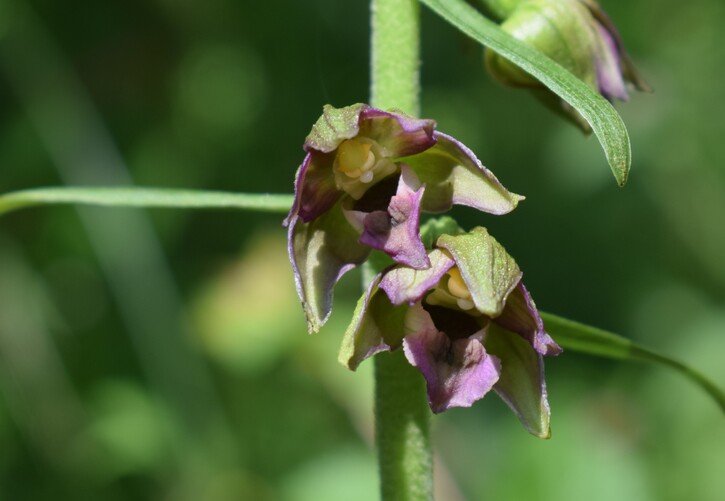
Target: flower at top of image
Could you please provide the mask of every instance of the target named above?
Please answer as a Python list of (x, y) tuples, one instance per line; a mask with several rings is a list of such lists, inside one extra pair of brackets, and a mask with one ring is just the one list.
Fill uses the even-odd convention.
[(530, 433), (546, 439), (549, 435), (549, 409), (544, 378), (543, 356), (558, 355), (562, 350), (547, 333), (531, 296), (521, 280), (522, 274), (515, 261), (485, 228), (478, 227), (467, 233), (460, 231), (437, 236), (433, 249), (428, 252), (431, 268), (422, 270), (396, 265), (379, 274), (359, 301), (341, 348), (340, 361), (353, 371), (365, 359), (379, 352), (402, 348), (409, 363), (419, 369), (425, 379), (430, 407), (436, 413), (455, 407), (469, 407), (492, 389), (509, 405)]
[[(607, 15), (594, 0), (522, 0), (518, 2), (509, 2), (512, 7), (501, 12), (505, 18), (501, 25), (502, 29), (516, 38), (544, 53), (609, 100), (628, 100), (627, 84), (641, 91), (649, 91), (649, 87), (640, 76), (624, 48), (615, 26)], [(485, 57), (486, 65), (490, 73), (505, 85), (530, 88), (541, 101), (573, 122), (586, 132), (590, 132), (590, 126), (572, 107), (560, 99), (532, 76), (487, 48)]]
[(295, 201), (285, 223), (288, 227), (289, 252), (299, 296), (303, 304), (310, 332), (317, 332), (330, 314), (333, 287), (344, 273), (366, 260), (373, 248), (384, 252), (396, 262), (417, 269), (428, 269), (431, 264), (420, 238), (418, 227), (421, 212), (441, 213), (456, 205), (463, 205), (496, 215), (511, 212), (523, 197), (509, 192), (466, 146), (450, 136), (437, 131), (433, 120), (412, 118), (400, 112), (381, 111), (363, 103), (337, 109), (327, 104), (305, 141), (304, 148), (307, 153), (297, 173), (295, 185)]

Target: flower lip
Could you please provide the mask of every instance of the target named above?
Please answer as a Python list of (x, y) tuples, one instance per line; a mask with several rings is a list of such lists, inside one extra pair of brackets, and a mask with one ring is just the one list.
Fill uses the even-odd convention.
[(481, 330), (485, 325), (485, 317), (473, 317), (461, 311), (442, 306), (427, 304), (424, 300), (422, 306), (429, 314), (436, 328), (440, 331), (445, 333), (452, 341), (463, 338), (466, 338)]
[(418, 270), (407, 267), (394, 267), (385, 274), (380, 284), (380, 288), (384, 290), (393, 305), (413, 304), (421, 300), (440, 280), (451, 267), (455, 264), (452, 258), (444, 252), (438, 249), (433, 249), (428, 255), (431, 265), (428, 269)]

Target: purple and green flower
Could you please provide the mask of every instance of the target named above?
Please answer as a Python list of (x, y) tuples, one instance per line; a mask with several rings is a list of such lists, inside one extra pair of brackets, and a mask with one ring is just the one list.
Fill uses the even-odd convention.
[(358, 104), (339, 109), (327, 106), (307, 137), (304, 148), (307, 153), (297, 173), (295, 185), (295, 201), (287, 218), (289, 253), (295, 276), (297, 290), (307, 315), (309, 331), (315, 332), (324, 324), (331, 311), (333, 287), (343, 274), (365, 261), (373, 249), (385, 252), (396, 262), (417, 270), (429, 269), (432, 263), (420, 238), (418, 228), (421, 212), (441, 213), (456, 205), (463, 205), (496, 215), (511, 212), (522, 198), (508, 191), (468, 148), (454, 138), (437, 131), (433, 120), (411, 118), (403, 113), (382, 111), (365, 104)]
[(346, 333), (339, 360), (352, 371), (365, 359), (379, 352), (402, 348), (408, 361), (421, 372), (426, 381), (429, 404), (435, 413), (454, 407), (468, 407), (493, 389), (512, 409), (530, 433), (542, 437), (549, 437), (549, 409), (544, 378), (543, 356), (560, 354), (561, 349), (545, 331), (542, 320), (528, 291), (521, 280), (522, 274), (517, 264), (501, 245), (481, 226), (465, 234), (461, 230), (450, 231), (451, 223), (447, 233), (435, 235), (435, 245), (427, 253), (432, 266), (424, 270), (396, 265), (381, 273), (374, 279), (358, 303), (353, 319)]

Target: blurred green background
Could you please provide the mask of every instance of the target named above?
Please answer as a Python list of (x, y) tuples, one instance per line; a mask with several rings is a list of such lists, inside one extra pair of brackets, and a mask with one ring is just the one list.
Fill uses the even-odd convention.
[[(352, 273), (338, 286), (334, 317), (319, 336), (308, 337), (288, 266), (280, 217), (233, 212), (194, 212), (45, 208), (11, 214), (0, 220), (0, 500), (368, 500), (377, 498), (376, 467), (372, 450), (371, 363), (352, 375), (336, 363), (336, 350), (358, 292), (359, 275)], [(513, 214), (498, 218), (463, 209), (454, 212), (466, 226), (486, 225), (517, 259), (540, 308), (621, 333), (691, 364), (725, 385), (725, 116), (721, 98), (725, 51), (721, 38), (725, 6), (720, 0), (603, 2), (655, 94), (637, 96), (619, 107), (632, 136), (634, 160), (629, 186), (618, 190), (596, 141), (553, 116), (526, 93), (500, 88), (484, 73), (480, 48), (423, 8), (423, 114), (470, 146), (509, 189), (529, 197)], [(365, 1), (251, 2), (224, 0), (0, 1), (0, 192), (47, 185), (118, 184), (287, 193), (302, 155), (301, 143), (325, 102), (340, 106), (368, 99), (368, 5)], [(725, 424), (715, 404), (680, 376), (657, 367), (612, 362), (567, 353), (546, 365), (554, 436), (547, 442), (529, 436), (501, 401), (491, 395), (468, 410), (455, 409), (433, 419), (439, 461), (436, 480), (439, 500), (721, 500), (725, 487)]]

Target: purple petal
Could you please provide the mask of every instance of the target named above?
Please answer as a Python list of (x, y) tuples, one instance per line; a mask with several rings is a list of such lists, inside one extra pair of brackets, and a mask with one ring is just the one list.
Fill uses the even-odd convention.
[(283, 223), (287, 226), (294, 217), (298, 215), (304, 222), (308, 222), (318, 217), (332, 207), (340, 197), (341, 193), (336, 187), (332, 170), (333, 155), (323, 154), (315, 152), (307, 154), (297, 172), (295, 183), (295, 199), (291, 211)]
[(412, 304), (421, 300), (425, 294), (435, 286), (449, 269), (454, 265), (454, 261), (444, 252), (435, 248), (428, 256), (431, 264), (430, 268), (423, 270), (418, 270), (401, 266), (394, 268), (386, 273), (381, 282), (380, 286), (386, 293), (393, 304), (398, 305), (406, 303)]
[(543, 355), (559, 355), (562, 351), (561, 347), (545, 332), (543, 323), (529, 292), (521, 281), (518, 285), (508, 296), (505, 307), (501, 315), (492, 320), (496, 323), (508, 330), (519, 334), (531, 344), (535, 351)]
[(357, 233), (344, 218), (342, 210), (338, 204), (313, 221), (305, 223), (296, 215), (292, 216), (288, 224), (288, 251), (295, 279), (296, 288), (306, 314), (309, 332), (317, 332), (326, 321), (331, 311), (333, 287), (346, 272), (365, 261), (371, 249), (357, 243)]
[(363, 220), (364, 230), (360, 238), (360, 243), (385, 252), (396, 262), (418, 269), (424, 269), (430, 267), (430, 262), (419, 234), (420, 205), (424, 190), (416, 176), (409, 167), (401, 164), (401, 174), (396, 195), (391, 198), (387, 210), (370, 212)]
[(617, 45), (611, 34), (601, 24), (595, 23), (601, 38), (601, 52), (595, 56), (595, 64), (598, 84), (600, 93), (608, 99), (616, 98), (625, 102), (629, 97), (625, 85), (624, 79), (621, 71), (620, 58)]
[(606, 32), (607, 36), (605, 39), (612, 51), (617, 57), (618, 65), (625, 81), (633, 84), (636, 89), (647, 92), (652, 92), (649, 86), (639, 74), (625, 49), (614, 24), (606, 13), (600, 7), (594, 0), (584, 0), (585, 4), (596, 21)]
[(500, 359), (502, 368), (499, 379), (493, 388), (497, 393), (514, 412), (528, 431), (532, 434), (542, 438), (550, 438), (550, 413), (544, 377), (544, 365), (542, 355), (534, 351), (530, 344), (517, 335), (507, 331), (495, 324), (490, 324), (485, 343), (486, 350)]
[(438, 213), (447, 211), (453, 204), (469, 206), (488, 213), (499, 215), (511, 212), (524, 197), (509, 192), (489, 170), (485, 168), (471, 150), (452, 137), (436, 131), (433, 136), (437, 141), (434, 146), (423, 152), (405, 159), (426, 186), (426, 195), (423, 201), (423, 211)]
[(403, 345), (406, 357), (411, 364), (420, 370), (426, 380), (429, 403), (433, 412), (440, 413), (452, 407), (469, 407), (487, 393), (498, 380), (501, 368), (499, 362), (495, 357), (488, 355), (482, 343), (483, 330), (469, 337), (451, 341), (449, 337), (436, 329), (429, 315), (419, 304), (409, 309), (408, 316), (414, 316), (415, 331), (404, 338)]
[(436, 125), (434, 120), (413, 118), (401, 113), (386, 112), (375, 108), (365, 108), (360, 115), (360, 135), (371, 138), (384, 147), (388, 156), (392, 158), (404, 157), (422, 152), (435, 144), (434, 131)]

